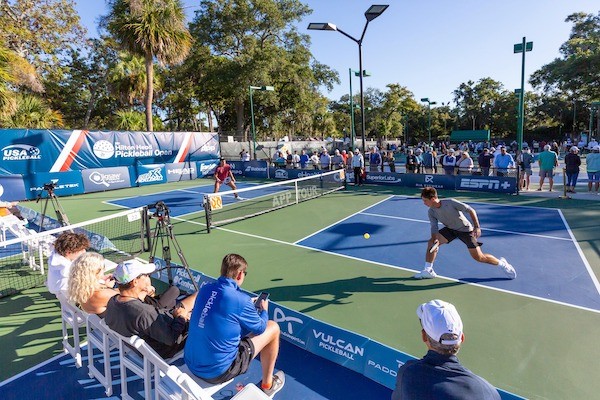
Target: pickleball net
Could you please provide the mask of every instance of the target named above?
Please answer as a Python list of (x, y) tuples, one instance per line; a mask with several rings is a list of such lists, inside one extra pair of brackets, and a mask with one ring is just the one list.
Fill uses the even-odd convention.
[(311, 172), (305, 172), (310, 175), (299, 178), (239, 189), (204, 195), (204, 205), (208, 232), (213, 227), (230, 223), (259, 215), (293, 205), (344, 189), (346, 185), (346, 176), (344, 170), (335, 170), (315, 174)]
[[(4, 241), (0, 242), (0, 297), (8, 296), (27, 289), (43, 285), (46, 278), (47, 259), (53, 247), (53, 243), (60, 234), (67, 232), (83, 233), (89, 238), (91, 247), (87, 250), (100, 253), (108, 260), (117, 263), (134, 257), (147, 249), (148, 232), (147, 227), (147, 210), (142, 207), (128, 210), (107, 216), (59, 228), (38, 232), (23, 225), (13, 225), (6, 228)], [(37, 213), (28, 224), (34, 225), (40, 217)]]

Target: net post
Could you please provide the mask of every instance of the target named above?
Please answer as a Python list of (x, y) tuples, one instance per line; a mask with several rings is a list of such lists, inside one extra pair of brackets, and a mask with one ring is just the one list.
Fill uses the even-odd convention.
[(559, 196), (559, 198), (564, 199), (571, 199), (571, 197), (567, 195), (567, 191), (566, 172), (566, 168), (564, 168), (562, 169), (563, 175), (563, 196)]
[(299, 196), (298, 181), (296, 181), (294, 182), (295, 190), (295, 203), (298, 204), (299, 202)]
[[(150, 215), (148, 206), (144, 206), (140, 212), (142, 213), (141, 218), (142, 222), (141, 231), (141, 236), (142, 250), (145, 252), (150, 251), (151, 247), (151, 236), (150, 219)], [(143, 240), (145, 236), (146, 240)]]
[(207, 233), (211, 233), (211, 220), (210, 205), (209, 196), (205, 195), (204, 196), (204, 200), (205, 216), (207, 229)]

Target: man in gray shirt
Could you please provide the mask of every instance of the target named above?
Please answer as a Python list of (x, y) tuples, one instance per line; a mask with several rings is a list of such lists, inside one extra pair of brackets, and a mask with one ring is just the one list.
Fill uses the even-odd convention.
[[(425, 187), (420, 195), (423, 202), (429, 209), (428, 213), (431, 229), (431, 237), (428, 242), (425, 267), (421, 272), (413, 276), (417, 279), (429, 279), (438, 276), (432, 267), (440, 245), (448, 243), (458, 238), (466, 245), (470, 254), (476, 261), (501, 267), (510, 279), (516, 279), (516, 271), (503, 257), (499, 258), (482, 252), (480, 247), (482, 243), (477, 240), (481, 235), (481, 230), (478, 218), (474, 209), (468, 205), (454, 199), (439, 200), (435, 187)], [(438, 221), (444, 225), (443, 229), (438, 229)], [(472, 223), (466, 218), (465, 213), (469, 214)]]

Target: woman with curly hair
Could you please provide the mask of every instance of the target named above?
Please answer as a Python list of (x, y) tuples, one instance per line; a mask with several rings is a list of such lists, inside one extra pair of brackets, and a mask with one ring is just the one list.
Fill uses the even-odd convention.
[(83, 311), (92, 314), (96, 314), (103, 318), (106, 310), (106, 306), (110, 298), (119, 293), (119, 291), (113, 288), (115, 283), (111, 276), (104, 276), (105, 260), (103, 256), (97, 253), (92, 252), (88, 252), (83, 254), (74, 260), (71, 266), (70, 277), (68, 283), (69, 299), (79, 305)]

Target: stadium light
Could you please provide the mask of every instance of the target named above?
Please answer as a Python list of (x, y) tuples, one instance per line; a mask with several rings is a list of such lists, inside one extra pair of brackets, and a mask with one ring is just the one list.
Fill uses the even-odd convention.
[(428, 145), (431, 145), (431, 105), (433, 105), (437, 104), (434, 100), (433, 102), (428, 98), (421, 98), (421, 102), (427, 102), (428, 106)]
[(253, 108), (253, 90), (266, 91), (274, 91), (274, 86), (249, 86), (250, 107), (251, 109), (251, 126), (252, 130), (253, 150), (253, 159), (255, 160), (257, 159), (256, 150), (256, 139), (255, 124)]
[(533, 46), (533, 42), (527, 42), (524, 36), (521, 43), (514, 44), (514, 54), (518, 53), (522, 53), (521, 85), (519, 96), (518, 124), (517, 129), (517, 136), (518, 150), (521, 151), (522, 149), (523, 138), (524, 118), (524, 96), (525, 88), (524, 90), (525, 70), (525, 53), (532, 50)]
[[(390, 5), (371, 5), (364, 14), (366, 19), (366, 22), (360, 39), (357, 39), (338, 28), (335, 24), (329, 23), (309, 23), (308, 28), (310, 30), (315, 30), (336, 31), (347, 37), (357, 43), (359, 52), (359, 71), (363, 72), (362, 59), (362, 44), (369, 22), (381, 15)], [(366, 134), (365, 129), (364, 99), (363, 78), (363, 73), (359, 73), (360, 87), (361, 127), (362, 125), (362, 152), (365, 153), (365, 138)]]

